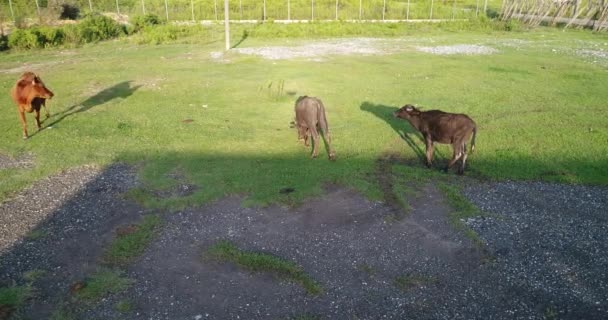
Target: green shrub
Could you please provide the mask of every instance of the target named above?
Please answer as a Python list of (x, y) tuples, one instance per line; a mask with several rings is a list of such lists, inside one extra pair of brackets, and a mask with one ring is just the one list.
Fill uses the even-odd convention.
[(32, 29), (16, 29), (9, 35), (8, 40), (8, 44), (10, 48), (21, 49), (28, 49), (44, 47), (41, 43), (41, 39), (39, 39), (39, 34)]
[(34, 27), (26, 29), (17, 29), (10, 34), (8, 38), (8, 44), (9, 48), (22, 49), (42, 48), (63, 45), (65, 34), (62, 28), (41, 26), (43, 27)]
[(42, 41), (41, 47), (48, 47), (59, 46), (64, 43), (65, 35), (63, 28), (53, 27), (40, 27), (34, 30), (37, 32), (39, 40)]
[(161, 25), (157, 26), (149, 26), (142, 29), (137, 39), (138, 44), (160, 44), (175, 41), (178, 39), (182, 39), (187, 37), (197, 35), (199, 39), (202, 37), (208, 36), (208, 31), (204, 27), (199, 25), (195, 26), (187, 26), (165, 25)]
[(90, 14), (78, 25), (79, 35), (79, 42), (82, 43), (96, 42), (118, 37), (119, 36), (125, 34), (125, 28), (110, 18), (99, 14)]
[(147, 14), (140, 16), (136, 16), (132, 19), (131, 20), (131, 24), (132, 24), (134, 28), (134, 32), (137, 32), (146, 27), (164, 24), (164, 21), (160, 19), (160, 17), (154, 14)]

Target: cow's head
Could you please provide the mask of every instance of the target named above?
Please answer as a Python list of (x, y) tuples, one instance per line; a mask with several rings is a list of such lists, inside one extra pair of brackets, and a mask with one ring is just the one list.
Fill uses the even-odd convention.
[(393, 113), (394, 116), (398, 118), (405, 119), (410, 119), (413, 117), (420, 115), (420, 110), (419, 110), (412, 105), (408, 104), (405, 105)]
[(35, 75), (32, 76), (34, 77), (30, 77), (31, 81), (31, 86), (35, 95), (35, 97), (40, 98), (49, 99), (53, 97), (54, 93), (46, 87), (41, 78)]

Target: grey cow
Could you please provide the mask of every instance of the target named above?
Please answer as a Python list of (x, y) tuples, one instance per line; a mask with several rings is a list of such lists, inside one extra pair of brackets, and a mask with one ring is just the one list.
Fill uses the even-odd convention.
[(319, 135), (318, 129), (322, 134), (329, 152), (328, 156), (330, 160), (335, 160), (336, 157), (335, 152), (331, 146), (331, 138), (329, 130), (324, 106), (321, 100), (315, 97), (302, 96), (297, 99), (295, 104), (296, 124), (299, 139), (304, 139), (305, 145), (309, 147), (309, 136), (312, 135), (313, 145), (312, 159), (318, 157)]

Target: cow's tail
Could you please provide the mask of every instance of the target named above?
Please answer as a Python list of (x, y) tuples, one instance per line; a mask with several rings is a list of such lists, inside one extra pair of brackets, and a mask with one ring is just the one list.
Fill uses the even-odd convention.
[(474, 152), (475, 148), (475, 142), (477, 129), (476, 126), (473, 129), (473, 134), (471, 142), (471, 148), (470, 153), (472, 154)]

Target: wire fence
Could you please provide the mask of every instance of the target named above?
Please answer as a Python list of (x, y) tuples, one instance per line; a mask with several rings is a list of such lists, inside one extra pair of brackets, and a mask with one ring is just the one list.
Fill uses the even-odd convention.
[[(466, 19), (490, 12), (497, 12), (500, 8), (499, 0), (229, 0), (229, 17), (231, 21), (306, 20), (373, 20), (378, 21), (435, 19)], [(68, 4), (78, 7), (81, 13), (92, 12), (113, 12), (120, 16), (131, 16), (147, 14), (155, 14), (168, 20), (181, 21), (224, 20), (223, 0), (73, 0)], [(59, 4), (50, 0), (0, 0), (0, 18), (6, 21), (11, 20), (35, 19), (58, 10)]]

